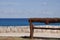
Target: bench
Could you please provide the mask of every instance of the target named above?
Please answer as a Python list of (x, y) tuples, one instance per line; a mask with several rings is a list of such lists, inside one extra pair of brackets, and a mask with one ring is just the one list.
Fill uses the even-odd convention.
[(50, 23), (60, 23), (60, 18), (29, 18), (30, 28), (30, 38), (33, 38), (33, 35), (34, 29), (47, 29), (56, 30), (60, 30), (60, 28), (52, 28), (40, 27), (34, 27), (33, 22), (43, 22), (47, 25)]

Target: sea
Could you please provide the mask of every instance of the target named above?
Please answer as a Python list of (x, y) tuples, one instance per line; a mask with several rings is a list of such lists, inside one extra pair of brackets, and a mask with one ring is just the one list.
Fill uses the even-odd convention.
[[(30, 19), (28, 18), (0, 18), (0, 26), (29, 26), (29, 24), (30, 24), (28, 20)], [(35, 22), (32, 24), (37, 25), (46, 25), (45, 23)], [(47, 25), (51, 25), (57, 26), (56, 25), (60, 26), (60, 23), (51, 23)]]

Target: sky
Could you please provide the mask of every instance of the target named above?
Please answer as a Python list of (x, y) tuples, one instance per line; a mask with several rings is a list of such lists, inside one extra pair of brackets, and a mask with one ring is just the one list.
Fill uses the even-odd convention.
[(60, 18), (60, 0), (0, 0), (0, 18), (51, 18), (49, 17), (54, 18)]

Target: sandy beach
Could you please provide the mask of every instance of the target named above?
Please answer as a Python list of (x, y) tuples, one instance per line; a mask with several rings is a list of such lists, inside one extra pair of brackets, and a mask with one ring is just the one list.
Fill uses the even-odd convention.
[[(30, 27), (28, 26), (0, 26), (0, 33), (30, 33)], [(53, 30), (41, 29), (34, 29), (34, 32), (37, 33), (45, 32), (52, 33), (60, 33), (60, 30)], [(34, 26), (36, 27), (40, 27), (53, 28), (60, 28), (60, 26), (53, 26), (45, 25), (47, 26), (43, 25), (45, 26)]]
[[(30, 36), (30, 30), (29, 26), (2, 26), (4, 27), (0, 26), (0, 36), (14, 36), (18, 37), (25, 36)], [(34, 32), (34, 37), (49, 37), (56, 38), (60, 38), (60, 30), (51, 30), (39, 29), (35, 29)], [(49, 27), (48, 28), (53, 26), (47, 26), (49, 25), (45, 26), (45, 27)], [(57, 29), (59, 26), (56, 26)], [(42, 27), (44, 26), (40, 26), (38, 27)], [(37, 27), (36, 25), (35, 27)], [(55, 28), (55, 27), (54, 26), (54, 28)]]

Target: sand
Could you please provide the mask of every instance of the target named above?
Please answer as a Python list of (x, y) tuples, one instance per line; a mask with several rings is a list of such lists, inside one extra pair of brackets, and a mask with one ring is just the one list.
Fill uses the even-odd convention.
[[(30, 27), (28, 26), (2, 26), (4, 27), (0, 26), (0, 33), (30, 33)], [(35, 29), (34, 32), (37, 33), (45, 32), (50, 33), (60, 33), (60, 30), (52, 30), (40, 29)], [(55, 28), (59, 28), (60, 26), (50, 26), (46, 25), (48, 26), (40, 26), (38, 27), (42, 27), (53, 28), (51, 27)], [(37, 27), (36, 25), (35, 27)]]
[[(60, 34), (58, 33), (59, 34), (54, 33), (56, 34), (52, 33), (34, 33), (34, 35), (32, 36), (37, 37), (43, 37), (54, 38), (60, 38)], [(26, 36), (30, 36), (30, 33), (0, 33), (0, 36), (4, 36), (9, 37), (7, 36), (14, 37), (21, 37)]]
[[(11, 36), (16, 37), (14, 36), (18, 37), (25, 36), (30, 36), (30, 30), (29, 26), (3, 26), (5, 27), (0, 26), (0, 36)], [(47, 30), (35, 29), (34, 32), (34, 37), (45, 37), (56, 38), (60, 38), (60, 30)], [(53, 27), (51, 26), (44, 26), (47, 27)], [(42, 27), (41, 25), (40, 27)], [(56, 27), (58, 27), (57, 25)]]

